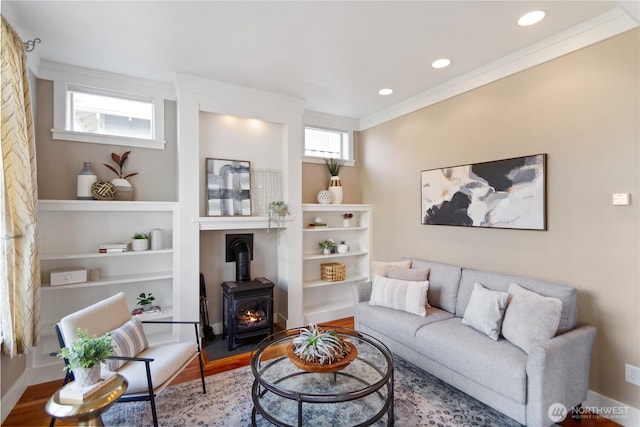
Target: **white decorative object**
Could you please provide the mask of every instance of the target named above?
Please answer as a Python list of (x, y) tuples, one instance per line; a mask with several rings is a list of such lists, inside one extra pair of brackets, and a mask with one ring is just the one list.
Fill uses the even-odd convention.
[(318, 203), (323, 204), (331, 204), (333, 200), (333, 195), (331, 191), (327, 190), (322, 190), (318, 193), (317, 197)]
[(329, 189), (327, 189), (331, 192), (333, 197), (332, 204), (342, 204), (343, 198), (343, 187), (342, 189), (341, 181), (339, 176), (333, 176), (330, 178)]
[(128, 180), (121, 178), (117, 178), (110, 181), (116, 188), (116, 195), (115, 199), (123, 201), (129, 201), (133, 199), (133, 188), (131, 184)]
[(67, 268), (61, 269), (51, 270), (50, 275), (50, 285), (53, 286), (66, 285), (78, 283), (82, 283), (87, 281), (87, 270), (84, 268)]
[(156, 228), (152, 230), (151, 230), (150, 234), (151, 242), (151, 250), (159, 250), (163, 249), (163, 232), (160, 228)]
[(346, 218), (348, 219), (343, 219), (343, 227), (347, 228), (351, 226), (351, 219)]
[(341, 241), (337, 246), (337, 252), (341, 254), (345, 254), (348, 253), (349, 249), (349, 247), (346, 243), (345, 241)]
[(91, 192), (92, 185), (97, 181), (97, 177), (93, 171), (91, 162), (84, 162), (83, 169), (77, 177), (77, 183), (76, 198), (80, 200), (94, 200)]
[(88, 387), (100, 382), (101, 367), (99, 363), (90, 368), (74, 368), (73, 371), (75, 381), (82, 387)]
[(144, 251), (148, 249), (148, 239), (132, 239), (132, 250), (135, 251)]

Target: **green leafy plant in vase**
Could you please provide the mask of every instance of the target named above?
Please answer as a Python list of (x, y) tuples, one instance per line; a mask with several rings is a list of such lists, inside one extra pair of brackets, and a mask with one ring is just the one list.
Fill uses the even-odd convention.
[(68, 346), (64, 346), (57, 356), (66, 360), (66, 369), (72, 371), (74, 375), (75, 381), (83, 387), (86, 387), (97, 383), (100, 379), (100, 364), (106, 361), (113, 354), (112, 343), (112, 337), (110, 332), (98, 337), (89, 338), (87, 330), (77, 329), (77, 338)]
[(148, 235), (143, 233), (135, 233), (132, 237), (132, 247), (133, 251), (144, 251), (148, 249), (149, 245)]
[(317, 325), (312, 323), (308, 328), (299, 328), (299, 335), (293, 338), (290, 344), (287, 348), (287, 354), (292, 363), (301, 369), (312, 372), (334, 372), (347, 366), (358, 355), (357, 347), (345, 340), (334, 330), (321, 329)]
[(277, 232), (281, 227), (283, 227), (285, 222), (285, 218), (288, 214), (288, 207), (284, 201), (273, 201), (268, 204), (268, 223), (267, 232), (271, 232), (272, 228), (275, 228)]
[(327, 255), (333, 252), (335, 252), (336, 248), (336, 245), (333, 239), (327, 239), (320, 242), (319, 243), (319, 247), (323, 250), (323, 254)]
[(127, 151), (119, 155), (116, 153), (111, 153), (112, 160), (116, 163), (116, 167), (104, 163), (105, 166), (115, 174), (117, 177), (110, 182), (116, 187), (116, 200), (133, 200), (133, 187), (127, 179), (139, 174), (137, 172), (125, 174), (124, 171), (124, 166), (131, 152), (132, 151)]
[(152, 302), (156, 299), (152, 294), (150, 291), (148, 294), (144, 293), (145, 292), (139, 294), (137, 298), (137, 303), (141, 306), (144, 311), (148, 311), (151, 307), (152, 306)]
[(339, 173), (344, 164), (344, 160), (340, 159), (332, 158), (325, 159), (325, 163), (329, 172), (331, 176), (330, 179), (328, 191), (332, 192), (332, 204), (341, 204), (343, 200), (343, 190), (341, 181), (339, 175)]

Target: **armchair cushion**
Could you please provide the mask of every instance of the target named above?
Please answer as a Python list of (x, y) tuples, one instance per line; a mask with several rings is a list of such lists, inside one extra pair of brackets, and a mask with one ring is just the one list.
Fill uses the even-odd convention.
[[(148, 347), (148, 342), (143, 330), (142, 323), (138, 318), (134, 316), (130, 320), (120, 327), (112, 330), (113, 350), (113, 356), (119, 356), (134, 357), (140, 353)], [(126, 363), (126, 360), (110, 359), (105, 364), (107, 369), (111, 371), (116, 371)]]

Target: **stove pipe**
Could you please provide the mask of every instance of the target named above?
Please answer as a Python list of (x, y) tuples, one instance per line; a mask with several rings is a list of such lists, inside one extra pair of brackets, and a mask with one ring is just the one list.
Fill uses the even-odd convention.
[(238, 239), (232, 243), (232, 249), (235, 255), (236, 265), (236, 282), (245, 282), (251, 280), (250, 275), (250, 250), (246, 240)]

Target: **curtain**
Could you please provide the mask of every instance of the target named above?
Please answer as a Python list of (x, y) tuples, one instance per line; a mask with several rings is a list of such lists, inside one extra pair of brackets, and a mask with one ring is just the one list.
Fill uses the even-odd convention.
[(1, 146), (2, 150), (0, 182), (0, 210), (1, 218), (0, 239), (2, 252), (0, 258), (0, 323), (3, 354), (11, 356), (28, 353), (38, 342), (38, 331), (40, 307), (40, 274), (36, 230), (36, 208), (37, 192), (35, 146), (26, 54), (23, 43), (15, 32), (2, 16), (1, 53)]

